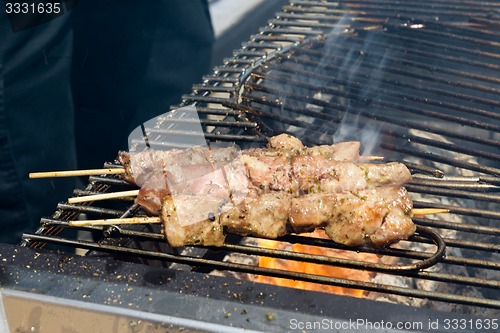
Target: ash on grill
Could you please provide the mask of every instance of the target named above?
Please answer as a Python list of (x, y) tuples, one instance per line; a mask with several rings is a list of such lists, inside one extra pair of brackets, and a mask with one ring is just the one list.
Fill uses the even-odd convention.
[[(210, 142), (235, 142), (242, 148), (264, 145), (266, 136), (286, 132), (297, 136), (307, 144), (327, 144), (341, 140), (357, 140), (362, 142), (363, 154), (379, 155), (405, 162), (412, 170), (414, 181), (407, 186), (416, 207), (450, 207), (451, 215), (414, 219), (418, 225), (432, 228), (430, 233), (421, 227), (421, 234), (375, 254), (382, 256), (377, 264), (333, 259), (329, 265), (358, 269), (362, 274), (368, 273), (370, 280), (323, 277), (312, 274), (295, 274), (256, 266), (256, 257), (267, 256), (322, 262), (324, 258), (266, 250), (255, 246), (256, 239), (229, 236), (226, 245), (219, 249), (188, 247), (182, 250), (170, 250), (154, 225), (143, 229), (127, 227), (83, 228), (103, 237), (100, 243), (73, 240), (67, 235), (67, 221), (81, 213), (102, 218), (128, 216), (142, 213), (131, 201), (113, 201), (114, 206), (60, 204), (54, 216), (43, 219), (38, 232), (24, 235), (25, 245), (36, 248), (52, 243), (118, 254), (125, 259), (201, 272), (211, 272), (241, 278), (249, 274), (281, 277), (365, 291), (370, 298), (402, 304), (443, 309), (492, 317), (500, 310), (500, 206), (500, 114), (498, 66), (500, 39), (498, 26), (500, 5), (494, 2), (483, 3), (479, 6), (466, 1), (432, 1), (432, 9), (427, 3), (378, 1), (292, 1), (264, 28), (209, 75), (187, 95), (179, 106), (196, 105), (206, 140)], [(149, 144), (168, 147), (167, 137), (172, 134), (190, 137), (190, 133), (175, 130), (179, 124), (162, 117), (154, 126), (146, 127), (144, 132)], [(128, 185), (115, 177), (91, 177), (86, 191), (76, 190), (75, 196), (107, 191), (124, 190)], [(438, 263), (418, 266), (440, 251), (433, 244), (432, 229), (445, 239), (447, 253)], [(299, 236), (286, 236), (284, 242), (316, 245), (354, 251), (323, 240)], [(361, 248), (356, 251), (374, 253), (373, 249)], [(417, 265), (412, 269), (403, 269), (404, 265)]]

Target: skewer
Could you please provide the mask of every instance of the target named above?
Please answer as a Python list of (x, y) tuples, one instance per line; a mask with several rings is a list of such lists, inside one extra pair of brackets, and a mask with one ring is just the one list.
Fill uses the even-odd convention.
[(74, 227), (87, 226), (100, 226), (107, 225), (130, 224), (147, 224), (160, 223), (162, 222), (160, 217), (134, 217), (130, 218), (113, 218), (109, 219), (87, 220), (79, 220), (69, 221), (69, 225)]
[(139, 192), (139, 190), (131, 190), (127, 191), (123, 191), (110, 193), (103, 193), (97, 194), (78, 197), (73, 197), (68, 199), (68, 203), (72, 204), (75, 203), (80, 203), (85, 202), (102, 200), (111, 199), (121, 198), (126, 197), (137, 196)]
[[(83, 226), (101, 226), (108, 225), (131, 224), (151, 224), (162, 223), (161, 217), (133, 217), (131, 218), (119, 218), (109, 219), (87, 220), (70, 221), (69, 225), (74, 227)], [(443, 213), (447, 213), (450, 211), (447, 209), (431, 208), (420, 208), (412, 210), (413, 215), (429, 215)]]
[(412, 210), (412, 214), (415, 215), (430, 215), (444, 213), (449, 213), (450, 211), (449, 209), (433, 208), (413, 208)]
[[(52, 171), (44, 172), (35, 172), (29, 173), (29, 179), (44, 178), (70, 177), (77, 176), (83, 176), (102, 175), (123, 174), (127, 171), (123, 168), (116, 168), (92, 169), (78, 170)], [(359, 160), (364, 161), (379, 161), (384, 160), (384, 157), (380, 156), (360, 156)]]
[(105, 169), (98, 169), (76, 170), (59, 171), (39, 172), (34, 172), (29, 174), (29, 178), (33, 179), (36, 178), (46, 178), (63, 177), (82, 176), (101, 175), (122, 174), (126, 172), (124, 168), (107, 168)]
[[(53, 171), (31, 172), (28, 177), (32, 179), (37, 178), (46, 178), (69, 177), (91, 176), (108, 175), (120, 175), (126, 172), (124, 168), (107, 168), (103, 169), (97, 169), (75, 170)], [(380, 161), (384, 160), (384, 156), (360, 156), (359, 161)]]
[(385, 159), (383, 156), (361, 156), (360, 155), (359, 160), (372, 161), (381, 161)]

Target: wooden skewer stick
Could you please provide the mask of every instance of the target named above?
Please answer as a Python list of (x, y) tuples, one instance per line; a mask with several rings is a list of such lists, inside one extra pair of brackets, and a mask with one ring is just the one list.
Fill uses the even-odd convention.
[[(46, 178), (65, 177), (82, 176), (101, 175), (122, 174), (127, 171), (123, 168), (106, 168), (104, 169), (97, 169), (75, 170), (56, 171), (40, 172), (35, 172), (29, 173), (29, 178), (33, 179), (38, 178)], [(371, 161), (375, 161), (384, 160), (384, 157), (380, 156), (360, 156), (359, 160)]]
[(79, 220), (69, 221), (69, 225), (74, 227), (85, 226), (100, 226), (107, 225), (130, 224), (147, 224), (160, 223), (162, 222), (160, 217), (134, 217), (130, 218), (114, 218), (110, 219), (88, 220)]
[(74, 203), (78, 203), (94, 201), (112, 199), (126, 197), (137, 196), (139, 192), (139, 190), (131, 190), (127, 191), (123, 191), (110, 193), (104, 193), (84, 196), (78, 197), (73, 197), (68, 199), (68, 203), (72, 204)]
[[(110, 219), (88, 220), (84, 220), (70, 221), (69, 225), (74, 227), (85, 226), (101, 226), (108, 225), (131, 224), (151, 224), (162, 223), (161, 217), (133, 217), (131, 218), (120, 218)], [(448, 209), (430, 208), (419, 208), (411, 210), (414, 215), (427, 215), (431, 214), (446, 213), (450, 211)]]
[(112, 174), (121, 174), (125, 173), (125, 169), (121, 168), (108, 168), (106, 169), (98, 169), (76, 170), (57, 171), (41, 172), (34, 172), (29, 174), (29, 178), (33, 179), (36, 178), (47, 178), (62, 177), (85, 176), (97, 175)]
[(361, 156), (360, 155), (359, 160), (376, 161), (380, 161), (386, 159), (382, 156)]
[(412, 210), (412, 214), (415, 215), (430, 215), (444, 213), (449, 213), (450, 211), (449, 209), (435, 208), (413, 208)]

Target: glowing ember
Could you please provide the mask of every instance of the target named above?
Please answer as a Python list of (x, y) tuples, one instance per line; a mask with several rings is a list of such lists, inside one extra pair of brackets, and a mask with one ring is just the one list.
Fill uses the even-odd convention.
[[(270, 268), (331, 277), (361, 281), (370, 281), (373, 273), (365, 271), (332, 266), (294, 261), (283, 259), (265, 257), (261, 256), (259, 259), (259, 267)], [(378, 262), (379, 258), (376, 255), (367, 253), (359, 253), (352, 251), (345, 251), (300, 244), (290, 244), (271, 240), (259, 239), (258, 243), (261, 247), (280, 250), (287, 250), (295, 252), (361, 261), (372, 262)], [(359, 297), (363, 297), (365, 291), (356, 289), (346, 288), (319, 284), (308, 282), (263, 276), (256, 276), (255, 281), (259, 282), (300, 289), (310, 290)], [(323, 230), (316, 230), (315, 232), (301, 235), (312, 237), (328, 239)]]

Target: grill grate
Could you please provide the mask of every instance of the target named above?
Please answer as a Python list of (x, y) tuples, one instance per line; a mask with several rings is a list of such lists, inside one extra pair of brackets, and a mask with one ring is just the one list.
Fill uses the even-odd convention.
[[(500, 309), (500, 163), (500, 112), (499, 45), (498, 23), (500, 4), (493, 2), (437, 1), (425, 5), (415, 2), (369, 1), (293, 1), (263, 28), (211, 74), (204, 77), (203, 83), (194, 86), (192, 94), (183, 96), (182, 106), (196, 105), (207, 141), (236, 142), (243, 148), (265, 144), (265, 136), (285, 132), (296, 135), (308, 144), (322, 144), (345, 140), (358, 140), (371, 153), (407, 163), (415, 178), (407, 187), (413, 198), (415, 207), (442, 207), (450, 209), (451, 214), (444, 217), (413, 219), (419, 226), (419, 233), (400, 245), (377, 251), (367, 248), (355, 248), (361, 253), (376, 253), (382, 257), (380, 264), (277, 250), (269, 250), (246, 243), (247, 238), (231, 237), (223, 248), (186, 247), (183, 252), (167, 248), (160, 233), (154, 226), (143, 229), (122, 226), (81, 228), (99, 236), (100, 242), (76, 240), (68, 233), (67, 222), (80, 216), (107, 218), (142, 214), (130, 199), (113, 200), (106, 204), (59, 204), (54, 217), (42, 219), (40, 229), (24, 236), (24, 245), (36, 248), (54, 244), (116, 254), (126, 258), (142, 258), (143, 262), (158, 261), (163, 265), (179, 264), (181, 268), (196, 271), (220, 270), (241, 273), (271, 276), (364, 290), (376, 294), (384, 294), (389, 301), (412, 305), (435, 301), (439, 304), (462, 304), (467, 306), (456, 310), (484, 315), (478, 308)], [(369, 282), (263, 268), (254, 265), (222, 261), (230, 253), (313, 262), (377, 273), (375, 280)], [(92, 176), (86, 190), (75, 190), (74, 196), (127, 189), (131, 186), (115, 176)], [(161, 118), (161, 126), (146, 129), (152, 145), (169, 146), (163, 138), (175, 131), (176, 122)], [(353, 250), (324, 240), (295, 235), (282, 238), (283, 242), (306, 244), (349, 251)], [(442, 236), (446, 245), (446, 256), (443, 245), (434, 235), (435, 231)], [(191, 135), (177, 131), (175, 135)]]

